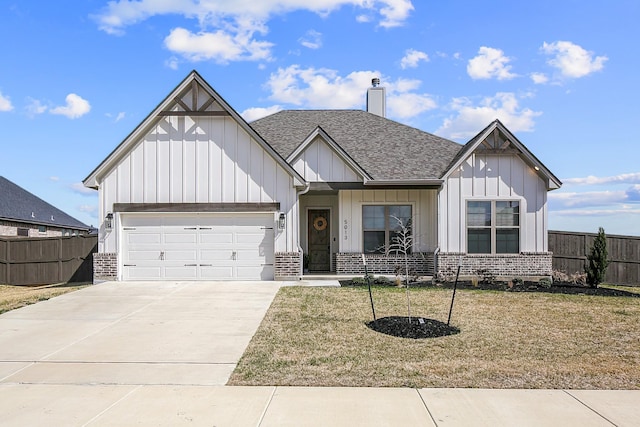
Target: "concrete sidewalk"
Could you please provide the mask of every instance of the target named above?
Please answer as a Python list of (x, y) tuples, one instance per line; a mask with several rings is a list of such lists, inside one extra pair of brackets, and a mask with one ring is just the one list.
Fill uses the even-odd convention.
[(3, 426), (59, 425), (63, 426), (262, 426), (557, 426), (638, 426), (640, 422), (640, 391), (492, 390), (466, 389), (334, 388), (191, 386), (159, 385), (88, 385), (20, 384), (0, 384), (0, 412)]
[(487, 390), (467, 389), (243, 387), (224, 386), (253, 335), (282, 283), (266, 282), (257, 283), (191, 282), (129, 283), (119, 282), (98, 285), (0, 315), (0, 425), (5, 426), (131, 426), (199, 426), (435, 426), (640, 426), (640, 391)]

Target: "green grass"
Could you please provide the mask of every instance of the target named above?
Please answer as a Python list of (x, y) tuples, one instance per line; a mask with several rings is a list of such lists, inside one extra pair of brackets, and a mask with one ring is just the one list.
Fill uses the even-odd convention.
[[(518, 293), (464, 290), (458, 292), (451, 323), (462, 331), (457, 335), (419, 340), (392, 337), (372, 331), (365, 325), (372, 317), (366, 288), (314, 288), (290, 287), (281, 289), (229, 381), (231, 385), (367, 386), (412, 387), (535, 388), (610, 389), (640, 389), (640, 298), (603, 297), (534, 293)], [(446, 322), (451, 296), (451, 290), (428, 288), (413, 288), (410, 293), (413, 314)], [(402, 288), (374, 288), (377, 316), (407, 315), (406, 294)]]

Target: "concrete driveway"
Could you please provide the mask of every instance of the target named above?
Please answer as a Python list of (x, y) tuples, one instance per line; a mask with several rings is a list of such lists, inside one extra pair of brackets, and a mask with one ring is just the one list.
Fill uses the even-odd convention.
[(224, 385), (259, 325), (279, 287), (277, 282), (111, 282), (98, 285), (0, 315), (0, 383), (67, 385), (101, 384), (139, 385)]

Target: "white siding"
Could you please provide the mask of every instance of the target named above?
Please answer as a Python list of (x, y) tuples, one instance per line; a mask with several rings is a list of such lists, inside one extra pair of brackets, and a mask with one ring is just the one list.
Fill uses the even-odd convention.
[(411, 204), (414, 224), (414, 250), (422, 252), (432, 252), (437, 246), (437, 190), (345, 190), (339, 192), (339, 223), (340, 227), (339, 246), (339, 252), (362, 252), (362, 206), (368, 204)]
[(321, 138), (317, 137), (292, 163), (295, 170), (308, 182), (361, 182), (362, 178), (348, 165), (338, 153)]
[[(292, 177), (239, 125), (231, 117), (165, 117), (159, 121), (101, 182), (101, 214), (103, 219), (107, 212), (113, 212), (113, 203), (191, 203), (195, 202), (206, 203), (259, 203), (280, 202), (282, 211), (287, 214), (287, 226), (285, 231), (276, 236), (276, 251), (297, 251), (297, 233), (295, 229), (297, 210), (295, 206), (296, 195)], [(117, 252), (116, 232), (106, 234), (101, 244), (100, 252)]]
[(521, 252), (547, 252), (546, 188), (542, 179), (517, 156), (504, 156), (471, 154), (459, 168), (453, 171), (446, 180), (439, 195), (439, 249), (444, 252), (466, 252), (466, 201), (473, 199), (495, 199), (520, 201)]

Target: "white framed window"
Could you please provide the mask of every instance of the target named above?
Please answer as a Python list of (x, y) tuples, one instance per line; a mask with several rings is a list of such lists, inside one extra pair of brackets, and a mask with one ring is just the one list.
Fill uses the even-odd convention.
[(385, 253), (391, 249), (395, 239), (401, 231), (400, 221), (411, 229), (412, 205), (362, 205), (362, 212), (363, 236), (363, 249), (365, 253)]
[(467, 223), (467, 253), (491, 254), (520, 253), (520, 201), (490, 200), (468, 200), (466, 217)]

